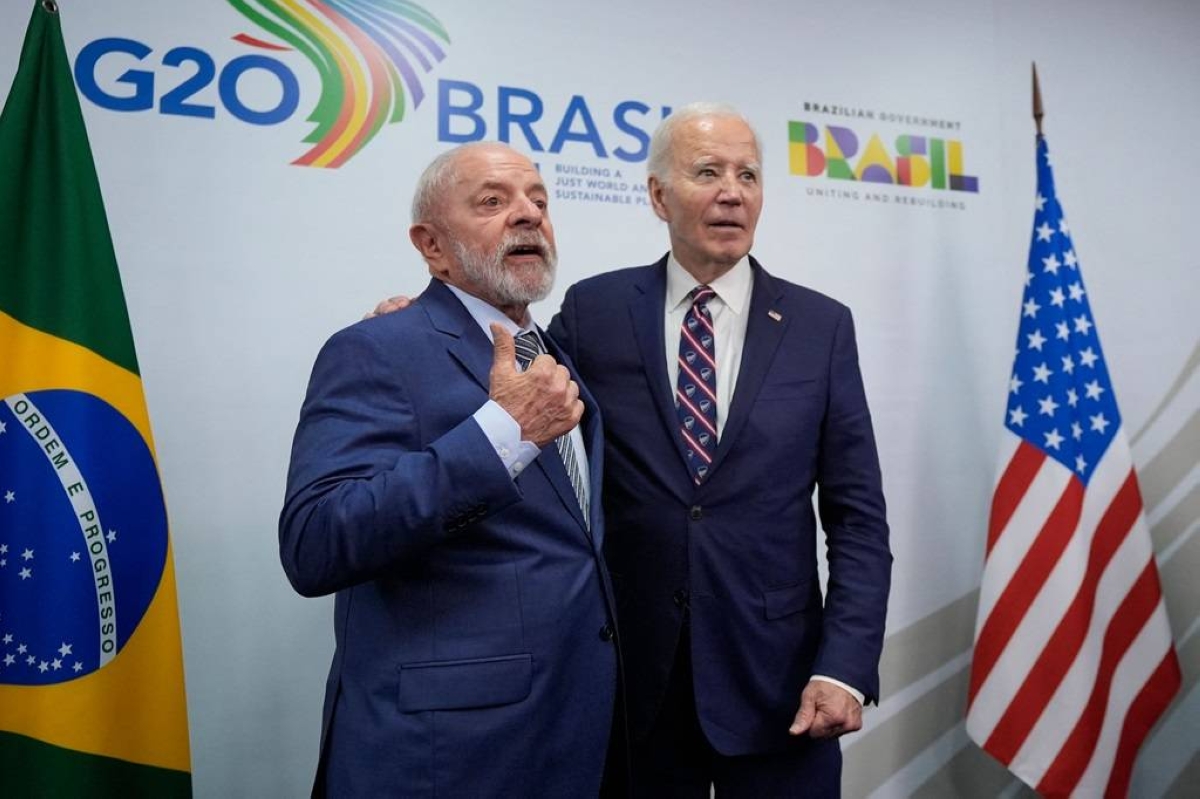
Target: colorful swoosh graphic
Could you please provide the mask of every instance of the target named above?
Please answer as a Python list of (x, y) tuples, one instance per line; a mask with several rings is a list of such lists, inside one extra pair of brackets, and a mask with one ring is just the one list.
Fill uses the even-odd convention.
[[(316, 126), (304, 141), (314, 145), (292, 163), (299, 165), (337, 168), (354, 156), (385, 124), (402, 121), (409, 96), (414, 110), (426, 97), (418, 71), (428, 72), (446, 56), (442, 45), (450, 43), (449, 34), (436, 17), (416, 3), (400, 0), (227, 0), (239, 13), (308, 58), (317, 70), (322, 84), (320, 98), (307, 119)], [(280, 49), (275, 45), (244, 34), (233, 38), (254, 46)]]

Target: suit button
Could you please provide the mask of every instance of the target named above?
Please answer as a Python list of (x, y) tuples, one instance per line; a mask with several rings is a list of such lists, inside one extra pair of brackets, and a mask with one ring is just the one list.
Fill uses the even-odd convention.
[(688, 606), (689, 595), (687, 589), (680, 588), (673, 593), (673, 600), (675, 605), (680, 608), (684, 608)]
[(690, 510), (690, 519), (694, 521), (699, 521), (703, 516), (703, 512), (702, 507), (697, 505), (698, 506), (693, 506)]
[(607, 642), (612, 640), (614, 636), (614, 632), (612, 628), (608, 623), (602, 626), (599, 632), (599, 637), (601, 641)]

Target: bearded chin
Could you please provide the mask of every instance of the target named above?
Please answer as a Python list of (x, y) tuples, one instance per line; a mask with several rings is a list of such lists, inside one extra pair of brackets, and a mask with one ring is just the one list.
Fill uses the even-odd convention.
[(546, 253), (541, 267), (523, 267), (518, 270), (505, 269), (504, 258), (514, 242), (506, 239), (491, 254), (471, 250), (458, 241), (454, 243), (455, 252), (466, 276), (487, 295), (484, 299), (498, 306), (517, 305), (526, 306), (544, 299), (552, 290), (556, 269), (556, 254), (552, 246), (542, 238), (539, 243)]

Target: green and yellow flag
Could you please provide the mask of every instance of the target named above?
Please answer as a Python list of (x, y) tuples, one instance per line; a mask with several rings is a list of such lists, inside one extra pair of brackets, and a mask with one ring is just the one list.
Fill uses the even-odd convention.
[(189, 796), (192, 790), (176, 590), (167, 518), (129, 322), (98, 181), (54, 2), (36, 2), (14, 82), (0, 117), (0, 796)]

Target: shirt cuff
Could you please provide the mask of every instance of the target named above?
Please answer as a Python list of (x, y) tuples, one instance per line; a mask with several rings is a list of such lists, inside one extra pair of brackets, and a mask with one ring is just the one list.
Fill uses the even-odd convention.
[(839, 680), (822, 675), (813, 674), (809, 680), (819, 680), (833, 684), (849, 692), (858, 702), (860, 706), (864, 704), (865, 700), (865, 695), (851, 686)]
[(521, 440), (519, 424), (495, 400), (489, 400), (472, 415), (474, 419), (490, 442), (507, 470), (511, 478), (515, 479), (540, 453), (540, 449), (532, 442)]

